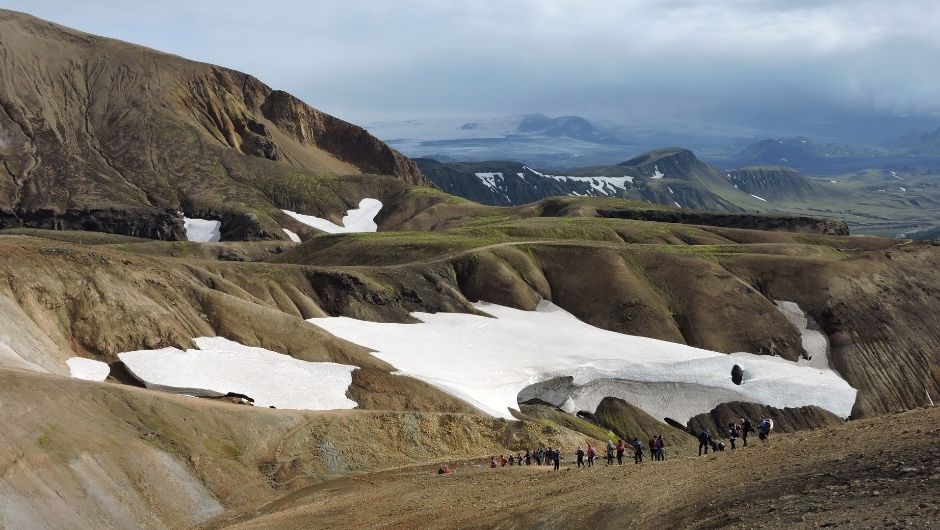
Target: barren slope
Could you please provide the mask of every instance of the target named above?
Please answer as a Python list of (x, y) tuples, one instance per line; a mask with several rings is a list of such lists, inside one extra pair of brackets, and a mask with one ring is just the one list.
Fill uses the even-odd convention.
[[(0, 215), (0, 225), (98, 230), (159, 239), (184, 239), (179, 211), (188, 216), (222, 220), (226, 239), (283, 238), (275, 223), (282, 215), (278, 209), (307, 207), (308, 214), (336, 215), (304, 203), (303, 197), (286, 200), (277, 189), (311, 186), (319, 177), (365, 173), (392, 175), (411, 184), (427, 183), (414, 164), (360, 128), (318, 111), (285, 92), (274, 90), (250, 75), (79, 32), (12, 11), (0, 10)], [(322, 192), (320, 200), (343, 200), (342, 194)]]

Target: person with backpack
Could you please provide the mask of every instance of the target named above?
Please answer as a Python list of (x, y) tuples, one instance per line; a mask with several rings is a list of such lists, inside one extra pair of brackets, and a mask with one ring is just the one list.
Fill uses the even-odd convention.
[(660, 433), (659, 438), (659, 452), (658, 450), (659, 461), (664, 461), (665, 459), (665, 449), (666, 445), (663, 437)]
[(770, 428), (770, 419), (761, 415), (761, 419), (758, 425), (758, 432), (759, 438), (762, 442), (766, 442), (769, 436)]
[(578, 468), (586, 467), (584, 460), (585, 452), (579, 445), (576, 451), (576, 462)]
[(747, 438), (749, 433), (754, 431), (752, 424), (749, 418), (741, 418), (741, 435), (743, 443), (743, 447), (747, 447)]
[(525, 454), (525, 465), (527, 466), (531, 465), (531, 459), (532, 461), (531, 452), (528, 448)]
[(534, 456), (536, 463), (536, 465), (542, 465), (542, 460), (544, 453), (544, 451), (542, 447), (540, 447)]
[(634, 458), (635, 464), (642, 463), (643, 453), (643, 445), (638, 438), (634, 438), (633, 444), (634, 450)]
[(500, 460), (500, 467), (504, 467), (507, 465), (508, 461), (504, 455), (501, 455)]
[(738, 427), (733, 422), (729, 422), (727, 434), (729, 439), (730, 445), (732, 450), (736, 450), (736, 441), (738, 437)]
[(704, 448), (704, 454), (707, 455), (708, 454), (709, 444), (711, 437), (711, 435), (707, 428), (702, 431), (698, 434), (699, 446), (698, 451), (700, 456), (702, 456), (702, 452)]
[(616, 451), (617, 455), (618, 465), (623, 465), (623, 458), (625, 450), (625, 445), (622, 439), (618, 439), (618, 442), (616, 447)]
[(608, 440), (607, 447), (606, 445), (607, 466), (613, 465), (614, 453), (614, 446), (612, 441)]
[(495, 457), (496, 456), (491, 456), (490, 462), (490, 466), (491, 468), (495, 468), (498, 467), (497, 461)]
[(596, 456), (596, 451), (590, 443), (588, 444), (587, 453), (587, 459), (588, 457), (587, 463), (588, 467), (592, 467), (594, 462), (595, 454)]
[(560, 449), (556, 448), (553, 453), (553, 457), (554, 469), (555, 471), (559, 470), (560, 466), (560, 460), (561, 458), (560, 453)]

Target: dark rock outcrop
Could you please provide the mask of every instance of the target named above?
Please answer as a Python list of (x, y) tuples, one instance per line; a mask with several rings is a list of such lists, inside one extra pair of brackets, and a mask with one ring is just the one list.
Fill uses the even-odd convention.
[(740, 418), (750, 418), (755, 427), (760, 416), (766, 416), (774, 420), (774, 433), (785, 433), (834, 425), (843, 423), (842, 419), (823, 409), (813, 406), (781, 409), (755, 403), (741, 402), (731, 402), (722, 404), (708, 413), (695, 416), (689, 420), (687, 427), (688, 432), (697, 433), (707, 428), (715, 437), (728, 438), (726, 433), (729, 422), (740, 423)]

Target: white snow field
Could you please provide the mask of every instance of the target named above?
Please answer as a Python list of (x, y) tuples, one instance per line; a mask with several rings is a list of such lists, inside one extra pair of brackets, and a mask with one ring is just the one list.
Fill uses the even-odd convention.
[(281, 228), (287, 236), (288, 236), (291, 241), (299, 243), (301, 242), (301, 237), (300, 239), (299, 235), (292, 231), (285, 228)]
[(65, 361), (69, 368), (71, 377), (86, 380), (104, 382), (110, 373), (110, 368), (108, 364), (96, 360), (79, 357), (72, 357)]
[(348, 210), (346, 214), (342, 219), (342, 225), (338, 225), (328, 220), (287, 210), (282, 211), (304, 224), (328, 233), (343, 233), (376, 232), (378, 227), (374, 219), (383, 206), (379, 199), (365, 198), (360, 201), (358, 208)]
[(344, 395), (352, 381), (352, 372), (357, 367), (327, 362), (307, 362), (279, 353), (261, 348), (251, 347), (220, 337), (203, 337), (193, 339), (198, 349), (181, 350), (171, 347), (154, 350), (143, 350), (122, 353), (118, 356), (132, 374), (149, 388), (181, 394), (201, 396), (221, 396), (230, 392), (243, 394), (253, 398), (256, 406), (292, 409), (326, 410), (355, 408), (358, 404)]
[(195, 242), (219, 242), (221, 237), (220, 232), (221, 221), (193, 218), (188, 218), (184, 217), (184, 226), (188, 241)]
[[(343, 317), (314, 318), (308, 321), (337, 336), (375, 350), (375, 356), (395, 366), (400, 374), (415, 377), (466, 401), (492, 416), (511, 418), (508, 408), (518, 408), (518, 402), (538, 398), (573, 413), (582, 410), (593, 411), (605, 396), (622, 398), (661, 420), (668, 417), (681, 422), (729, 401), (755, 402), (777, 407), (820, 406), (844, 418), (850, 414), (857, 392), (831, 370), (821, 370), (779, 358), (741, 353), (729, 355), (669, 342), (608, 331), (586, 324), (550, 302), (544, 301), (532, 312), (486, 303), (477, 303), (474, 307), (496, 318), (460, 313), (413, 313), (422, 323), (406, 324), (369, 322)], [(735, 385), (730, 378), (733, 365), (739, 364), (745, 373), (742, 385)]]

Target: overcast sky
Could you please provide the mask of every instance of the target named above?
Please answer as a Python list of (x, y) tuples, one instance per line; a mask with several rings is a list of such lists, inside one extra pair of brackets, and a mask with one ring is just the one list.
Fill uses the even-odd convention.
[(685, 117), (733, 122), (794, 119), (811, 121), (822, 116), (940, 116), (940, 10), (936, 0), (724, 0), (572, 1), (548, 0), (452, 0), (233, 1), (163, 0), (158, 1), (0, 0), (1, 5), (93, 33), (122, 39), (180, 55), (252, 73), (271, 86), (287, 90), (319, 108), (356, 122), (416, 117), (489, 116), (513, 113), (581, 114), (618, 120), (667, 120)]

